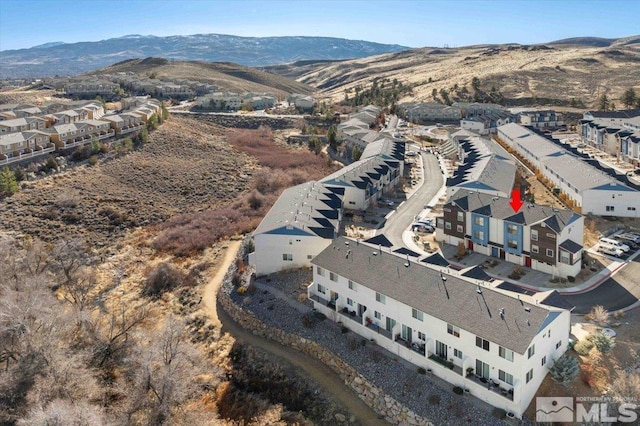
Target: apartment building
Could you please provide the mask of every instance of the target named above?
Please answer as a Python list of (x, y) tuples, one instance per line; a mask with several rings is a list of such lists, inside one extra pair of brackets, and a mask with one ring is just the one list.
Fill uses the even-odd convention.
[(53, 151), (54, 148), (47, 133), (37, 130), (5, 134), (0, 134), (0, 164), (6, 164), (23, 159), (30, 158), (37, 155), (42, 155)]
[(379, 199), (386, 193), (397, 186), (404, 171), (404, 144), (395, 142), (389, 139), (382, 139), (367, 145), (360, 160), (349, 165), (322, 179), (321, 182), (328, 187), (341, 190), (344, 194), (343, 200), (345, 209), (360, 210), (366, 210), (374, 202)]
[(450, 196), (460, 189), (478, 192), (496, 196), (509, 197), (514, 186), (517, 168), (512, 156), (498, 144), (492, 140), (476, 136), (470, 136), (457, 135), (460, 137), (454, 137), (455, 144), (458, 149), (457, 156), (459, 163), (452, 176), (446, 180), (447, 192)]
[(525, 127), (514, 123), (499, 127), (497, 136), (504, 142), (516, 150), (521, 156), (527, 160), (542, 174), (548, 179), (577, 206), (581, 209), (581, 213), (605, 216), (640, 217), (640, 192), (628, 184), (625, 176), (616, 175), (613, 171), (609, 175), (591, 163), (598, 161), (578, 157), (563, 147)]
[(566, 126), (560, 115), (553, 110), (535, 110), (531, 111), (521, 111), (517, 113), (517, 120), (516, 122), (525, 126), (530, 126), (542, 130), (554, 130)]
[(327, 247), (338, 234), (342, 217), (342, 192), (338, 189), (328, 187), (319, 182), (311, 181), (289, 188), (284, 191), (253, 233), (255, 251), (249, 255), (249, 263), (254, 265), (258, 276), (269, 274), (286, 269), (310, 266), (311, 259)]
[(570, 313), (556, 292), (539, 293), (532, 296), (518, 295), (493, 287), (493, 283), (470, 277), (467, 270), (455, 271), (406, 258), (365, 243), (339, 237), (313, 259), (313, 281), (308, 287), (308, 296), (316, 310), (365, 338), (455, 386), (461, 387), (473, 396), (521, 418), (551, 366), (568, 348), (570, 329)]

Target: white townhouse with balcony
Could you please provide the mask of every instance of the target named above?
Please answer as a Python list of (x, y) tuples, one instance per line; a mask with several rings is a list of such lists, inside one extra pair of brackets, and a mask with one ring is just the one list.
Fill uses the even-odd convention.
[(466, 248), (495, 258), (499, 258), (518, 265), (522, 265), (561, 277), (574, 277), (580, 272), (582, 258), (584, 217), (570, 210), (562, 210), (535, 204), (525, 203), (516, 213), (511, 207), (510, 198), (493, 196), (482, 193), (460, 189), (451, 196), (443, 208), (443, 216), (438, 218), (436, 224), (436, 239), (454, 245), (463, 242)]
[(561, 146), (535, 133), (530, 129), (512, 123), (499, 128), (497, 136), (505, 143), (512, 147), (560, 190), (579, 208), (582, 214), (591, 214), (603, 216), (640, 217), (640, 192), (626, 183), (623, 176), (613, 177), (589, 163), (589, 159), (581, 159)]
[(339, 232), (342, 215), (342, 191), (329, 188), (318, 182), (312, 181), (286, 189), (281, 195), (253, 233), (255, 251), (249, 255), (249, 263), (256, 267), (256, 275), (260, 276), (292, 268), (309, 267), (312, 258), (329, 245)]
[(466, 276), (459, 272), (427, 265), (364, 243), (340, 237), (313, 259), (313, 281), (308, 287), (308, 296), (317, 311), (402, 358), (469, 392), (474, 396), (521, 418), (553, 363), (568, 349), (570, 329), (570, 306), (554, 291), (538, 293), (533, 296), (518, 295), (492, 286), (489, 282)]

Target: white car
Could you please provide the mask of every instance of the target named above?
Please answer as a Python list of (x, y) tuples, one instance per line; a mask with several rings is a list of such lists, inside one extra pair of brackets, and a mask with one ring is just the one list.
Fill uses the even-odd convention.
[(598, 251), (605, 254), (610, 255), (617, 257), (621, 257), (624, 253), (620, 248), (613, 246), (601, 243), (598, 248)]
[(395, 203), (391, 200), (385, 200), (385, 205), (390, 207), (395, 205)]

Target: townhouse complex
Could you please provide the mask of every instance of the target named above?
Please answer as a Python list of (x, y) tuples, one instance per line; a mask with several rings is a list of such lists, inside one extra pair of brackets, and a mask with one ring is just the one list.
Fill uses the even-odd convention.
[(259, 93), (247, 92), (240, 94), (232, 92), (213, 92), (201, 97), (197, 98), (197, 107), (200, 109), (207, 109), (219, 111), (237, 111), (241, 109), (250, 110), (263, 110), (267, 108), (273, 108), (275, 104), (276, 100), (275, 94), (266, 92)]
[(640, 167), (640, 109), (633, 110), (611, 111), (589, 111), (585, 113), (579, 123), (578, 130), (583, 143), (596, 148), (631, 164), (635, 167)]
[(558, 142), (537, 133), (531, 129), (514, 123), (499, 127), (497, 136), (504, 143), (510, 146), (536, 170), (552, 183), (584, 214), (589, 214), (605, 216), (640, 217), (640, 193), (635, 185), (630, 182), (626, 176), (617, 174), (613, 171), (605, 172), (598, 161), (576, 155), (577, 151), (572, 150)]
[(436, 224), (436, 239), (453, 245), (464, 244), (465, 248), (496, 258), (561, 277), (574, 277), (580, 272), (583, 246), (584, 217), (570, 210), (554, 208), (526, 202), (516, 213), (510, 204), (510, 198), (495, 196), (484, 193), (460, 189), (451, 195), (443, 208), (443, 216), (438, 218)]
[(253, 233), (255, 251), (249, 255), (249, 263), (254, 265), (258, 276), (273, 273), (281, 270), (311, 265), (311, 260), (335, 239), (340, 229), (344, 209), (357, 210), (365, 210), (389, 191), (394, 189), (399, 183), (404, 170), (404, 143), (383, 137), (366, 144), (361, 159), (316, 182), (308, 182), (284, 191)]
[(45, 155), (58, 150), (65, 150), (91, 143), (94, 140), (102, 140), (121, 137), (140, 131), (154, 114), (161, 114), (161, 103), (155, 99), (141, 98), (132, 98), (125, 102), (130, 108), (125, 112), (106, 115), (101, 103), (94, 101), (83, 101), (68, 103), (53, 103), (40, 107), (31, 105), (11, 104), (0, 105), (0, 164), (7, 164)]
[(488, 403), (521, 417), (552, 365), (568, 348), (570, 325), (569, 307), (555, 291), (538, 293), (532, 296), (518, 295), (498, 288), (497, 283), (482, 279), (475, 267), (457, 271), (393, 253), (366, 243), (339, 236), (313, 259), (313, 281), (308, 287), (308, 296), (316, 310), (365, 338)]
[(186, 79), (162, 79), (145, 76), (139, 76), (132, 72), (120, 72), (112, 74), (103, 74), (91, 76), (48, 78), (43, 81), (43, 85), (62, 91), (69, 97), (81, 99), (93, 99), (98, 95), (106, 99), (120, 97), (126, 93), (133, 96), (149, 96), (160, 99), (167, 99), (171, 98), (182, 100), (204, 95), (218, 90), (215, 85)]

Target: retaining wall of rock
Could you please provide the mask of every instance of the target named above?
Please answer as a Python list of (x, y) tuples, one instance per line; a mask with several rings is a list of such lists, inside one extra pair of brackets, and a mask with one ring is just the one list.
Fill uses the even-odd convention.
[(222, 288), (218, 295), (218, 299), (223, 309), (237, 322), (245, 329), (250, 330), (253, 334), (268, 338), (286, 346), (293, 348), (317, 359), (330, 368), (350, 387), (354, 390), (360, 399), (391, 424), (396, 424), (418, 426), (433, 426), (433, 423), (415, 413), (393, 398), (387, 395), (379, 388), (358, 373), (356, 369), (316, 342), (291, 334), (272, 326), (266, 324), (253, 314), (232, 301), (229, 292), (234, 291), (231, 279), (236, 269), (235, 261), (226, 275)]

